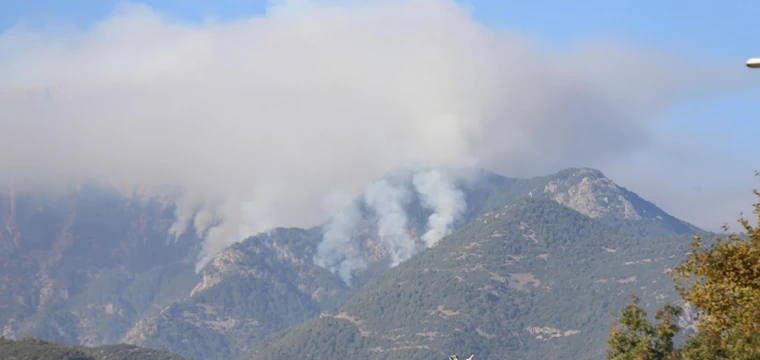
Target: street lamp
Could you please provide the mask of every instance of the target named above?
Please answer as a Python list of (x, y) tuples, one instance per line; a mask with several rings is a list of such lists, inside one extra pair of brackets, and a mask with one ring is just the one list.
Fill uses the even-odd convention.
[(760, 58), (751, 58), (747, 61), (746, 65), (750, 68), (760, 68)]

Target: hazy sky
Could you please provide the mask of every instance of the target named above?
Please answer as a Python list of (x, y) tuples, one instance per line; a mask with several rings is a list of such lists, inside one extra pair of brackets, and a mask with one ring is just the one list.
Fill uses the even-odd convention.
[[(459, 2), (473, 11), (473, 19), (465, 19), (445, 1), (410, 1), (408, 5), (388, 5), (377, 15), (362, 13), (361, 6), (344, 14), (317, 14), (301, 7), (310, 1), (289, 1), (306, 15), (293, 21), (300, 30), (291, 30), (285, 12), (280, 20), (254, 24), (242, 20), (268, 15), (266, 1), (218, 0), (146, 0), (109, 19), (118, 2), (107, 0), (0, 0), (0, 86), (35, 84), (55, 80), (72, 82), (78, 71), (86, 71), (66, 106), (69, 116), (87, 119), (70, 130), (83, 146), (75, 151), (89, 153), (119, 137), (119, 129), (94, 123), (117, 108), (123, 125), (135, 118), (195, 117), (195, 123), (136, 121), (125, 138), (146, 144), (138, 156), (148, 157), (153, 152), (166, 153), (143, 165), (125, 165), (123, 172), (155, 171), (161, 180), (194, 177), (186, 184), (225, 206), (241, 207), (224, 199), (232, 194), (216, 189), (214, 177), (195, 177), (201, 170), (240, 179), (239, 183), (220, 182), (237, 194), (252, 185), (256, 194), (275, 194), (287, 185), (277, 179), (326, 169), (337, 175), (329, 159), (355, 150), (354, 157), (337, 160), (341, 170), (357, 167), (356, 177), (348, 174), (331, 189), (332, 176), (313, 177), (314, 184), (293, 190), (294, 198), (273, 212), (304, 212), (295, 221), (314, 218), (306, 212), (324, 199), (315, 199), (303, 209), (293, 210), (308, 192), (357, 192), (359, 184), (401, 159), (446, 163), (472, 160), (511, 176), (541, 175), (566, 166), (592, 166), (678, 217), (713, 230), (749, 208), (760, 143), (754, 136), (760, 129), (760, 72), (743, 68), (746, 58), (760, 55), (760, 3), (752, 1), (643, 1), (563, 0), (540, 2), (492, 0)], [(332, 131), (335, 138), (364, 135), (403, 136), (398, 154), (387, 154), (371, 168), (358, 164), (378, 151), (373, 142), (346, 143), (339, 149), (319, 148), (320, 139), (289, 137), (298, 127), (311, 132)], [(239, 119), (264, 115), (278, 120), (277, 125), (249, 125), (224, 132), (200, 120), (223, 116)], [(131, 164), (126, 145), (113, 145), (108, 159), (84, 156), (78, 170), (115, 172), (103, 164), (116, 158)], [(251, 166), (273, 175), (255, 185), (246, 184), (247, 176), (227, 168)], [(318, 59), (319, 52), (298, 43), (297, 35), (307, 30), (320, 33), (310, 40), (328, 54)], [(295, 159), (306, 155), (295, 144), (310, 144), (322, 161), (299, 164)], [(238, 108), (250, 94), (272, 98), (260, 109)], [(360, 117), (368, 124), (396, 124), (372, 127), (331, 120), (338, 114)], [(312, 75), (296, 57), (312, 57), (325, 77)], [(292, 95), (305, 112), (270, 103)], [(256, 155), (246, 164), (245, 149), (228, 143), (255, 143)], [(186, 102), (186, 110), (150, 105), (160, 100)], [(430, 53), (407, 64), (404, 55), (420, 50), (427, 43)], [(261, 135), (264, 130), (290, 140), (269, 144)], [(244, 73), (254, 67), (279, 66), (268, 75)], [(275, 152), (292, 161), (292, 167), (275, 165)], [(88, 143), (85, 139), (84, 131), (96, 131), (101, 140)], [(442, 117), (431, 121), (411, 120), (437, 113), (443, 105)], [(134, 78), (165, 77), (160, 86)], [(184, 54), (199, 57), (187, 63), (172, 57)], [(324, 124), (289, 119), (316, 116)], [(493, 31), (507, 31), (509, 39), (494, 39)], [(174, 168), (173, 161), (192, 162), (195, 155), (198, 163)], [(483, 118), (473, 123), (456, 118), (464, 115)], [(208, 135), (208, 139), (180, 139), (198, 133)], [(447, 140), (450, 146), (443, 153), (436, 141)], [(38, 157), (41, 150), (28, 148), (24, 154)], [(169, 43), (178, 46), (175, 53), (163, 52)], [(200, 74), (195, 79), (177, 79), (187, 73)], [(249, 204), (251, 215), (266, 210)], [(270, 159), (260, 153), (268, 147), (274, 150)], [(288, 216), (272, 215), (268, 222), (277, 222)], [(209, 91), (219, 85), (232, 94)], [(193, 93), (192, 81), (206, 85)], [(162, 146), (174, 140), (179, 144), (170, 150)], [(143, 135), (151, 131), (178, 137)], [(276, 49), (272, 54), (260, 56), (262, 49)], [(366, 111), (371, 106), (387, 107), (376, 112)], [(142, 59), (133, 52), (155, 54)], [(216, 25), (199, 23), (213, 17)], [(319, 92), (329, 83), (333, 92)], [(376, 74), (367, 71), (387, 66)], [(508, 122), (490, 117), (510, 117)], [(228, 111), (212, 112), (226, 105)], [(355, 34), (340, 33), (354, 28)]]

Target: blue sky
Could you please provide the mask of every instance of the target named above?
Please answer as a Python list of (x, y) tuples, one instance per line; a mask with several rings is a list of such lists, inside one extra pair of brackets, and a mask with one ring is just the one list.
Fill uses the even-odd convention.
[[(709, 0), (621, 0), (617, 1), (595, 0), (559, 0), (536, 2), (497, 0), (470, 0), (462, 1), (472, 7), (477, 18), (487, 24), (519, 30), (550, 46), (563, 46), (584, 38), (606, 36), (637, 42), (645, 45), (686, 51), (695, 55), (722, 58), (736, 57), (740, 59), (755, 55), (760, 27), (757, 16), (760, 11), (760, 3), (748, 0), (733, 0), (720, 3)], [(1, 0), (0, 5), (3, 10), (0, 14), (0, 29), (7, 28), (21, 20), (36, 22), (53, 20), (61, 22), (85, 25), (110, 13), (119, 1), (111, 0)], [(138, 0), (174, 17), (197, 20), (210, 16), (226, 19), (261, 14), (266, 6), (266, 0)]]
[[(748, 0), (733, 0), (722, 2), (707, 0), (557, 0), (536, 2), (493, 0), (472, 0), (476, 16), (487, 24), (520, 30), (547, 47), (564, 47), (589, 38), (610, 38), (712, 61), (735, 62), (740, 67), (747, 58), (760, 56), (760, 23), (757, 16), (760, 12), (760, 2)], [(747, 76), (756, 76), (758, 87), (741, 93), (733, 93), (703, 101), (682, 104), (665, 115), (669, 121), (664, 123), (664, 127), (688, 126), (698, 128), (698, 132), (720, 136), (738, 150), (754, 152), (760, 150), (755, 137), (760, 129), (760, 71), (748, 71)]]
[[(760, 22), (756, 19), (760, 11), (760, 2), (752, 0), (732, 0), (721, 2), (710, 0), (565, 0), (542, 1), (470, 0), (465, 2), (470, 6), (478, 20), (488, 25), (518, 31), (549, 49), (565, 48), (588, 39), (616, 40), (711, 61), (727, 63), (743, 69), (746, 58), (760, 56)], [(662, 115), (664, 120), (659, 123), (665, 132), (674, 133), (680, 126), (688, 126), (691, 131), (705, 135), (707, 139), (725, 143), (725, 151), (736, 153), (734, 160), (724, 156), (721, 164), (716, 164), (722, 173), (700, 182), (685, 185), (697, 188), (712, 181), (744, 187), (751, 180), (752, 170), (760, 168), (760, 164), (747, 164), (760, 150), (760, 142), (756, 141), (760, 127), (760, 71), (746, 69), (748, 77), (757, 79), (757, 87), (743, 91), (681, 104)], [(49, 22), (85, 26), (109, 14), (118, 2), (113, 0), (0, 0), (0, 32), (23, 20), (32, 26)], [(220, 0), (138, 0), (171, 17), (189, 20), (199, 20), (209, 17), (228, 19), (260, 14), (266, 9), (266, 1)]]
[[(583, 38), (609, 36), (670, 49), (680, 49), (696, 55), (724, 58), (733, 57), (744, 58), (755, 54), (753, 47), (757, 47), (760, 24), (756, 19), (760, 9), (760, 3), (748, 0), (733, 0), (720, 3), (709, 0), (621, 0), (617, 1), (595, 0), (559, 0), (536, 2), (496, 0), (470, 0), (465, 2), (473, 8), (476, 17), (488, 24), (522, 31), (549, 45), (562, 46)], [(110, 13), (118, 2), (114, 0), (71, 0), (67, 1), (49, 0), (1, 0), (0, 4), (3, 10), (0, 14), (0, 29), (9, 27), (23, 19), (34, 22), (54, 20), (85, 25)], [(139, 2), (147, 4), (160, 11), (179, 18), (198, 20), (210, 15), (224, 19), (261, 14), (267, 5), (265, 0), (144, 0)]]

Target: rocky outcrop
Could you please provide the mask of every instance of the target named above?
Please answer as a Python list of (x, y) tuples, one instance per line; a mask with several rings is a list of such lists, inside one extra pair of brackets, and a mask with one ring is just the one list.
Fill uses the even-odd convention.
[(608, 217), (616, 219), (638, 220), (643, 218), (634, 205), (627, 197), (627, 193), (611, 180), (605, 177), (600, 171), (591, 169), (580, 169), (568, 178), (554, 180), (544, 187), (544, 192), (550, 195), (554, 200), (583, 214), (593, 218)]

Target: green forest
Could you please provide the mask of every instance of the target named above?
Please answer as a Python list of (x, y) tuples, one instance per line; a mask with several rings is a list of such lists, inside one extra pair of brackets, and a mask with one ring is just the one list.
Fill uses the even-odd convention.
[(24, 337), (17, 340), (12, 340), (0, 337), (0, 359), (7, 360), (188, 360), (178, 355), (156, 350), (142, 348), (132, 345), (118, 344), (91, 348), (82, 346), (66, 345), (31, 337)]

